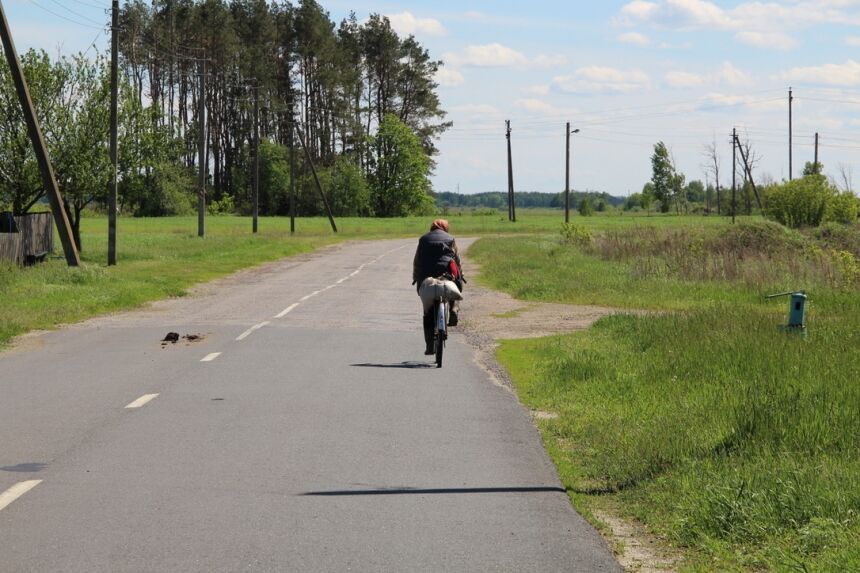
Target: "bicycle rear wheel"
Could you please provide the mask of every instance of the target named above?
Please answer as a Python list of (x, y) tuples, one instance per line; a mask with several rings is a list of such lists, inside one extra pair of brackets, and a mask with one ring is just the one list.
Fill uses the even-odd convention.
[(437, 368), (441, 368), (442, 366), (445, 341), (447, 337), (446, 326), (447, 314), (446, 310), (447, 304), (443, 303), (437, 303), (436, 308), (436, 317), (434, 333), (435, 353)]

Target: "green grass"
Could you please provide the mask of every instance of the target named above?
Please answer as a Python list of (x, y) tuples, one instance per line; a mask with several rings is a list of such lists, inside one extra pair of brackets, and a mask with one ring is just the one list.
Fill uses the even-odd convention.
[(748, 259), (751, 270), (762, 264), (775, 272), (741, 273), (736, 280), (688, 279), (683, 267), (664, 268), (641, 277), (634, 260), (625, 261), (596, 249), (561, 244), (555, 236), (481, 239), (469, 253), (483, 264), (483, 280), (525, 299), (599, 304), (664, 311), (644, 316), (621, 315), (604, 318), (586, 332), (543, 339), (503, 342), (498, 355), (511, 374), (522, 401), (532, 409), (557, 412), (559, 418), (538, 421), (548, 448), (575, 503), (587, 511), (611, 500), (685, 552), (685, 570), (849, 571), (860, 568), (860, 367), (860, 301), (856, 287), (844, 284), (842, 274), (812, 282), (808, 338), (785, 333), (776, 326), (785, 320), (786, 299), (766, 303), (760, 294), (805, 285), (783, 284), (782, 254)]

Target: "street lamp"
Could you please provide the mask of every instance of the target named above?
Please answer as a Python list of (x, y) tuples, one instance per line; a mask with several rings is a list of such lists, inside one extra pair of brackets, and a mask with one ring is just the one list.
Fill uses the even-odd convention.
[(565, 196), (565, 223), (569, 223), (570, 197), (570, 137), (571, 133), (580, 133), (578, 128), (572, 131), (571, 131), (569, 121), (566, 125), (566, 173)]

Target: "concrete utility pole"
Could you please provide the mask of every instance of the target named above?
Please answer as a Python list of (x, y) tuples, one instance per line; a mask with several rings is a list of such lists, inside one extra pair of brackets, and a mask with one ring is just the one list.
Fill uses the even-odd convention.
[(570, 192), (570, 135), (571, 133), (569, 121), (566, 124), (566, 165), (565, 188), (565, 223), (569, 223)]
[(512, 167), (511, 142), (511, 135), (510, 120), (506, 120), (507, 155), (508, 177), (509, 210), (509, 220), (516, 223), (515, 196)]
[(259, 152), (260, 141), (259, 118), (259, 89), (255, 87), (254, 110), (254, 173), (253, 182), (254, 186), (253, 193), (253, 233), (258, 233), (258, 211), (259, 189)]
[(578, 128), (572, 131), (571, 131), (569, 121), (566, 124), (566, 170), (565, 193), (565, 222), (569, 223), (570, 195), (570, 137), (572, 133), (575, 134), (580, 132)]
[(814, 144), (814, 159), (815, 169), (819, 171), (819, 133), (815, 131)]
[(199, 138), (198, 145), (199, 166), (198, 164), (198, 237), (205, 237), (205, 223), (206, 193), (205, 189), (206, 179), (206, 115), (205, 92), (205, 76), (206, 74), (205, 53), (198, 64), (200, 69), (199, 76), (198, 115)]
[(792, 133), (793, 128), (792, 119), (792, 113), (793, 93), (792, 88), (789, 88), (789, 96), (788, 100), (789, 104), (789, 139), (788, 143), (789, 147), (789, 180), (793, 180), (792, 153), (793, 142)]
[(64, 202), (57, 184), (49, 156), (33, 105), (25, 78), (21, 69), (20, 63), (2, 3), (0, 1), (0, 35), (8, 64), (27, 127), (30, 140), (34, 148), (42, 180), (43, 185), (47, 192), (51, 208), (68, 266), (79, 266), (80, 260), (78, 251), (72, 236), (72, 230), (64, 206)]
[(116, 252), (117, 218), (118, 172), (118, 32), (119, 0), (112, 0), (111, 45), (111, 74), (110, 79), (111, 85), (110, 132), (110, 158), (112, 166), (108, 206), (109, 225), (108, 234), (108, 266), (116, 265), (117, 259)]
[(732, 136), (733, 154), (733, 164), (732, 187), (732, 223), (735, 224), (736, 206), (736, 167), (737, 145), (737, 137), (736, 128), (733, 128)]
[(296, 189), (295, 184), (296, 170), (296, 166), (294, 144), (295, 122), (295, 115), (292, 103), (290, 106), (290, 125), (289, 136), (290, 172), (290, 224), (291, 234), (295, 234), (296, 202)]

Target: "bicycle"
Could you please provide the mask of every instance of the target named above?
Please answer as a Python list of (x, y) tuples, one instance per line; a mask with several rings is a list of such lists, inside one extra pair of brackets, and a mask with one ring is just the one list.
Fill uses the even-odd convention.
[(449, 307), (450, 303), (444, 295), (438, 297), (434, 303), (433, 313), (435, 318), (434, 325), (434, 340), (435, 360), (438, 368), (442, 367), (444, 349), (447, 338), (447, 327), (449, 316)]

